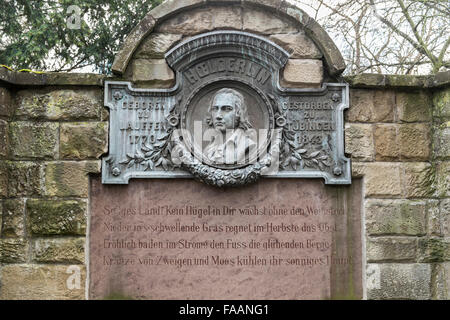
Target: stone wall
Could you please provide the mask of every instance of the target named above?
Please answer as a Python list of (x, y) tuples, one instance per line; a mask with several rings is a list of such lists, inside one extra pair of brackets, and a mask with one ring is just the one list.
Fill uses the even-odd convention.
[[(89, 180), (88, 173), (100, 173), (100, 156), (107, 151), (108, 127), (108, 115), (103, 106), (101, 87), (79, 86), (74, 87), (44, 86), (32, 89), (17, 86), (1, 87), (0, 112), (1, 116), (0, 125), (0, 189), (2, 218), (0, 238), (0, 299), (81, 299), (85, 298), (86, 268), (86, 254), (85, 250), (88, 213)], [(80, 272), (80, 287), (69, 290), (66, 281), (70, 275)]]
[(352, 155), (352, 176), (364, 178), (367, 279), (367, 299), (448, 299), (450, 244), (448, 225), (449, 201), (449, 142), (448, 135), (449, 89), (431, 90), (383, 88), (365, 89), (356, 88), (351, 90), (351, 107), (346, 116), (345, 134), (346, 138), (346, 151)]
[[(364, 281), (367, 299), (448, 299), (450, 284), (450, 233), (450, 78), (448, 73), (428, 77), (369, 75), (342, 78), (335, 72), (329, 52), (324, 51), (325, 41), (311, 36), (311, 30), (303, 27), (286, 8), (274, 10), (263, 9), (262, 4), (274, 1), (167, 1), (173, 8), (154, 9), (149, 30), (136, 29), (130, 38), (141, 32), (142, 39), (130, 53), (120, 53), (115, 64), (125, 66), (123, 74), (112, 68), (120, 75), (116, 78), (82, 74), (24, 74), (0, 69), (0, 299), (83, 299), (87, 297), (87, 247), (89, 223), (89, 176), (99, 174), (101, 170), (100, 157), (108, 152), (108, 114), (103, 105), (102, 80), (132, 80), (137, 87), (167, 88), (174, 85), (175, 75), (164, 60), (164, 54), (177, 43), (197, 34), (217, 29), (236, 29), (255, 33), (271, 39), (292, 54), (280, 80), (282, 86), (305, 87), (318, 87), (325, 81), (347, 81), (350, 85), (350, 108), (345, 114), (345, 137), (346, 151), (352, 159), (352, 176), (363, 177), (366, 275)], [(177, 7), (184, 3), (195, 3), (199, 6), (180, 11)], [(75, 279), (78, 271), (81, 277), (80, 287)], [(198, 7), (207, 3), (215, 8)], [(123, 55), (130, 59), (122, 62)]]

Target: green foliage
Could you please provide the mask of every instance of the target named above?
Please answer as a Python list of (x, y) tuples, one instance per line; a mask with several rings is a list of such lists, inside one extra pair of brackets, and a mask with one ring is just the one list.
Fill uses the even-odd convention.
[[(130, 32), (151, 9), (161, 3), (161, 0), (29, 0), (0, 0), (0, 63), (10, 66), (15, 69), (30, 68), (48, 71), (70, 71), (89, 66), (101, 73), (108, 73), (114, 58), (125, 38)], [(68, 12), (69, 6), (78, 6), (81, 10), (80, 28), (70, 29), (67, 22), (76, 22), (73, 10)]]

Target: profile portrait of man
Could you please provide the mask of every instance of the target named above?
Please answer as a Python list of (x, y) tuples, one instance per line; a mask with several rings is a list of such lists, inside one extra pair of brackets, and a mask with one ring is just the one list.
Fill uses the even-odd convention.
[(215, 164), (245, 164), (248, 160), (256, 151), (256, 133), (249, 120), (247, 105), (244, 97), (241, 93), (234, 89), (228, 88), (224, 88), (217, 91), (213, 96), (207, 112), (206, 122), (210, 129), (208, 134), (210, 143), (205, 148), (203, 154), (209, 161)]

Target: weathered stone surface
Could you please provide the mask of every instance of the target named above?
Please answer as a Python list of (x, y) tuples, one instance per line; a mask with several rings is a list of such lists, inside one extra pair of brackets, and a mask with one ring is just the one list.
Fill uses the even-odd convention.
[(368, 199), (365, 204), (366, 212), (366, 230), (369, 235), (426, 235), (426, 203), (422, 201), (392, 200), (382, 200)]
[(2, 224), (3, 216), (3, 200), (0, 199), (0, 238), (2, 238), (2, 226), (3, 222)]
[(442, 263), (438, 264), (432, 264), (432, 281), (431, 285), (432, 295), (432, 299), (441, 300), (448, 300), (450, 296), (450, 263)]
[(89, 180), (88, 175), (90, 173), (99, 173), (101, 169), (101, 165), (100, 161), (83, 161), (81, 162), (55, 162), (47, 163), (45, 167), (45, 195), (49, 196), (66, 197), (88, 197)]
[(7, 197), (8, 193), (8, 171), (7, 162), (5, 161), (1, 161), (0, 159), (0, 198), (3, 197)]
[(188, 7), (203, 3), (205, 1), (203, 0), (166, 0), (168, 1), (164, 1), (161, 5), (157, 6), (151, 10), (151, 15), (156, 19), (160, 19), (170, 14), (184, 10)]
[(37, 196), (42, 195), (42, 184), (43, 172), (42, 167), (39, 163), (35, 162), (17, 161), (9, 161), (4, 163), (7, 171), (8, 187), (8, 193), (9, 197), (24, 196)]
[(21, 263), (26, 262), (28, 254), (28, 241), (24, 239), (8, 239), (2, 238), (4, 239), (0, 239), (0, 263)]
[(10, 114), (11, 97), (10, 92), (5, 88), (1, 88), (0, 86), (0, 116), (3, 116), (8, 117)]
[(295, 33), (293, 34), (277, 34), (270, 36), (270, 39), (282, 47), (291, 54), (291, 59), (321, 59), (323, 55), (311, 39), (303, 33)]
[(149, 58), (153, 59), (157, 58), (159, 59), (163, 59), (166, 52), (182, 38), (182, 35), (178, 34), (153, 33), (148, 36), (140, 46), (137, 50), (134, 56), (136, 58)]
[[(373, 98), (373, 117), (374, 121), (379, 122), (390, 122), (394, 121), (395, 107), (395, 95), (394, 91), (386, 90), (375, 90)], [(370, 106), (370, 101), (369, 104)]]
[(131, 67), (132, 77), (132, 81), (147, 82), (145, 83), (157, 85), (160, 87), (166, 87), (168, 88), (173, 86), (175, 82), (175, 77), (174, 72), (170, 68), (164, 59), (151, 60), (145, 59), (136, 59), (132, 61)]
[(435, 170), (429, 163), (423, 162), (414, 162), (412, 163), (403, 163), (404, 172), (402, 176), (402, 182), (406, 199), (407, 198), (416, 198), (429, 197), (435, 195), (436, 189), (436, 183), (435, 179), (436, 177)]
[(285, 87), (311, 87), (315, 88), (320, 87), (323, 80), (323, 64), (321, 60), (311, 59), (289, 59), (282, 73), (281, 85)]
[(432, 102), (430, 96), (424, 92), (416, 93), (403, 92), (399, 92), (397, 95), (397, 99), (398, 117), (400, 121), (405, 122), (427, 122), (431, 121), (432, 106)]
[[(362, 180), (355, 179), (352, 185), (337, 192), (336, 188), (325, 188), (319, 180), (273, 179), (261, 179), (258, 183), (241, 188), (229, 188), (225, 191), (188, 179), (163, 179), (153, 180), (137, 179), (128, 185), (116, 186), (103, 185), (98, 177), (92, 179), (91, 192), (89, 252), (90, 256), (90, 296), (94, 299), (101, 299), (113, 292), (136, 298), (175, 299), (229, 298), (235, 296), (246, 299), (324, 299), (335, 298), (362, 299), (361, 222)], [(290, 211), (294, 203), (297, 208), (311, 207), (318, 211), (324, 208), (331, 208), (347, 214), (311, 214), (306, 217), (291, 215), (276, 216), (260, 215), (242, 215), (237, 212), (245, 208), (285, 208)], [(188, 232), (165, 231), (153, 236), (146, 232), (128, 229), (127, 225), (141, 225), (140, 221), (151, 226), (183, 224), (200, 225), (200, 231)], [(162, 255), (173, 256), (180, 260), (210, 257), (206, 264), (177, 266), (173, 265), (140, 264), (138, 258), (153, 258)], [(238, 256), (268, 259), (274, 255), (284, 260), (278, 265), (244, 263), (220, 264), (210, 261), (215, 256), (234, 258)], [(263, 226), (267, 223), (275, 225), (296, 225), (300, 228), (291, 232), (281, 231), (241, 231), (247, 224)], [(208, 244), (194, 247), (168, 249), (150, 245), (151, 239), (163, 243), (178, 243), (180, 239), (189, 243)], [(198, 208), (221, 208), (221, 213), (217, 215), (212, 211), (196, 218), (183, 209), (188, 202)], [(280, 243), (305, 241), (303, 248), (261, 248), (269, 239)], [(150, 208), (162, 208), (167, 205), (180, 215), (141, 215)], [(318, 225), (318, 221), (322, 224), (336, 225), (336, 230), (323, 232), (303, 229)], [(343, 263), (320, 263), (317, 258), (325, 260), (330, 256), (345, 258)], [(115, 263), (119, 257), (130, 257), (134, 264), (123, 265)], [(248, 243), (245, 247), (227, 246), (231, 239)], [(306, 255), (309, 262), (282, 263), (288, 260), (304, 259)], [(224, 214), (224, 208), (237, 209), (235, 215)], [(225, 231), (225, 226), (235, 227), (242, 232)], [(212, 232), (213, 226), (223, 226), (223, 232)], [(116, 239), (124, 239), (129, 245), (116, 245)], [(306, 241), (320, 243), (319, 247), (307, 246)], [(137, 213), (125, 216), (121, 214), (135, 209)], [(183, 285), (167, 287), (166, 283), (179, 283)], [(219, 250), (213, 243), (226, 243)], [(298, 282), (300, 287), (292, 286), (292, 282)], [(201, 230), (202, 224), (211, 228)], [(211, 287), (211, 283), (224, 284)], [(250, 245), (251, 241), (262, 245)]]
[(58, 135), (59, 123), (17, 122), (12, 122), (9, 124), (10, 136), (10, 155), (15, 159), (25, 158), (38, 159), (56, 159), (58, 156)]
[(369, 238), (367, 242), (367, 258), (368, 262), (394, 261), (415, 260), (417, 247), (417, 239), (409, 237), (405, 238), (401, 237), (394, 237), (386, 238)]
[(367, 276), (368, 283), (367, 290), (367, 295), (368, 299), (402, 299), (423, 300), (431, 298), (431, 264), (401, 264), (393, 263), (391, 264), (369, 264)]
[(8, 199), (4, 200), (2, 228), (2, 232), (1, 233), (3, 238), (20, 238), (25, 236), (25, 220), (24, 199)]
[(5, 121), (0, 119), (0, 158), (6, 158), (8, 155), (8, 131), (9, 131), (8, 127), (8, 123)]
[(86, 229), (86, 203), (83, 201), (78, 201), (70, 200), (66, 201), (46, 200), (27, 200), (26, 205), (28, 220), (29, 232), (34, 235), (85, 235)]
[(450, 120), (450, 90), (449, 88), (438, 91), (434, 94), (433, 99), (433, 116), (443, 122)]
[(67, 123), (61, 124), (60, 141), (60, 153), (61, 159), (75, 159), (80, 160), (92, 158), (98, 158), (103, 154), (107, 152), (108, 142), (108, 123), (104, 122), (79, 122), (77, 123)]
[(16, 108), (15, 117), (19, 119), (30, 119), (59, 120), (76, 120), (93, 119), (100, 120), (101, 113), (103, 108), (102, 93), (101, 89), (94, 89), (85, 88), (81, 89), (49, 90), (48, 89), (35, 91), (27, 90), (22, 90), (17, 93), (16, 102), (17, 106)]
[(440, 126), (437, 126), (434, 132), (433, 143), (434, 150), (434, 155), (437, 159), (444, 160), (450, 160), (450, 121)]
[(350, 107), (346, 117), (347, 121), (352, 122), (394, 122), (395, 100), (395, 92), (388, 90), (380, 90), (358, 89), (350, 89)]
[(440, 205), (440, 213), (442, 224), (442, 230), (443, 234), (446, 238), (450, 236), (450, 199), (442, 199)]
[(215, 13), (209, 8), (207, 9), (195, 9), (181, 12), (173, 17), (163, 22), (158, 26), (156, 28), (156, 32), (163, 33), (179, 34), (188, 35), (192, 35), (208, 31), (212, 29), (213, 14)]
[(402, 192), (400, 174), (400, 165), (397, 163), (370, 163), (364, 168), (365, 180), (365, 190), (366, 196), (385, 196), (396, 197), (401, 196)]
[(437, 262), (450, 261), (450, 238), (442, 239), (444, 238), (420, 238), (418, 244), (419, 251), (419, 255), (418, 262)]
[(239, 6), (228, 5), (230, 6), (221, 6), (212, 8), (213, 12), (212, 21), (212, 29), (236, 29), (240, 30), (243, 28), (243, 24), (242, 13), (243, 9)]
[(351, 165), (352, 173), (352, 177), (356, 178), (360, 178), (364, 177), (365, 173), (366, 165), (368, 164), (361, 162), (352, 162)]
[(372, 125), (368, 124), (345, 124), (345, 152), (351, 154), (352, 159), (360, 161), (373, 161), (374, 157), (373, 130)]
[(430, 137), (430, 126), (426, 124), (407, 124), (399, 126), (399, 143), (400, 154), (402, 159), (413, 160), (428, 160), (430, 157), (430, 148), (431, 144)]
[(278, 16), (267, 11), (257, 10), (254, 8), (244, 8), (243, 19), (243, 27), (244, 31), (259, 33), (264, 34), (272, 34), (285, 33), (298, 32), (297, 28), (285, 19)]
[(377, 161), (388, 161), (397, 160), (399, 156), (399, 147), (397, 137), (398, 126), (390, 124), (379, 124), (375, 126), (374, 136), (375, 144), (375, 157)]
[(438, 164), (437, 173), (437, 178), (438, 186), (437, 191), (439, 196), (444, 197), (450, 197), (450, 162), (446, 161), (447, 162), (442, 162)]
[(81, 265), (77, 266), (57, 265), (37, 265), (21, 264), (19, 265), (9, 265), (3, 266), (0, 270), (0, 277), (2, 280), (2, 289), (0, 292), (0, 299), (5, 300), (39, 300), (46, 299), (51, 300), (56, 299), (60, 300), (85, 299), (85, 288), (86, 274), (85, 267)]
[(428, 234), (434, 236), (442, 236), (443, 234), (443, 220), (441, 219), (440, 208), (440, 201), (438, 200), (433, 200), (429, 199), (431, 200), (427, 200), (427, 210), (428, 224), (427, 222), (428, 228)]
[(32, 256), (32, 261), (39, 263), (61, 263), (80, 264), (84, 264), (85, 258), (85, 242), (84, 238), (72, 238), (68, 239), (39, 239), (34, 241)]

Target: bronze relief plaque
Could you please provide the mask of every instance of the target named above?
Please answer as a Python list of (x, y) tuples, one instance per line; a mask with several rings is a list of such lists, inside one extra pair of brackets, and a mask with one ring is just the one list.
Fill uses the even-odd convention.
[(90, 299), (101, 299), (116, 295), (136, 299), (362, 299), (361, 180), (355, 180), (351, 186), (324, 186), (320, 180), (290, 179), (265, 179), (241, 188), (217, 188), (189, 179), (174, 179), (135, 180), (124, 186), (104, 185), (97, 177), (91, 183), (89, 250), (89, 274), (90, 280), (89, 295)]
[(169, 89), (136, 89), (128, 82), (105, 81), (105, 104), (110, 110), (110, 142), (109, 155), (103, 159), (102, 180), (104, 184), (127, 184), (131, 178), (193, 178), (215, 186), (240, 186), (254, 182), (262, 176), (277, 178), (323, 178), (326, 184), (337, 184), (346, 185), (351, 183), (350, 159), (344, 156), (343, 110), (348, 108), (348, 85), (336, 83), (324, 83), (321, 89), (289, 89), (281, 87), (279, 81), (280, 71), (288, 61), (290, 55), (276, 44), (262, 37), (248, 33), (235, 31), (215, 31), (193, 37), (179, 44), (166, 54), (166, 60), (176, 73), (176, 87)]

